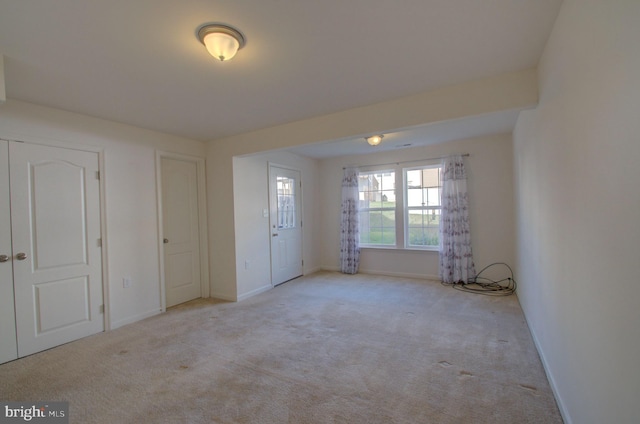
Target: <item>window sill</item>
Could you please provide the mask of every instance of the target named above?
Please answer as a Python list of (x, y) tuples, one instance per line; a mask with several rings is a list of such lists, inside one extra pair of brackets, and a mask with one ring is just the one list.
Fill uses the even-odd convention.
[(437, 247), (429, 248), (409, 248), (405, 247), (387, 246), (362, 245), (361, 245), (360, 248), (361, 250), (365, 249), (366, 250), (382, 250), (399, 251), (422, 252), (431, 252), (438, 253), (439, 249)]

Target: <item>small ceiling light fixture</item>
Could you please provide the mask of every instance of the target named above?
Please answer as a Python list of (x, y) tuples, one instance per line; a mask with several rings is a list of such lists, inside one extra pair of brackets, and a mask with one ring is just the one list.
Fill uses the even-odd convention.
[(382, 134), (380, 135), (376, 135), (368, 137), (365, 138), (368, 144), (372, 146), (376, 146), (380, 144), (384, 136)]
[(239, 49), (245, 46), (244, 36), (236, 29), (226, 25), (220, 24), (206, 24), (199, 28), (197, 34), (199, 39), (206, 47), (208, 51), (212, 56), (221, 61), (227, 61), (233, 58)]

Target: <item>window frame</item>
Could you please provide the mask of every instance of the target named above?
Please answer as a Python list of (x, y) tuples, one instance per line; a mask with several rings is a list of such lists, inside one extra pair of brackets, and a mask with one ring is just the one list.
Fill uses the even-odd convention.
[[(404, 249), (411, 250), (425, 250), (438, 251), (440, 246), (439, 239), (437, 244), (421, 245), (416, 245), (410, 244), (410, 223), (409, 214), (411, 210), (428, 211), (439, 211), (438, 214), (441, 220), (442, 204), (441, 198), (442, 190), (442, 181), (441, 176), (442, 164), (438, 162), (439, 163), (424, 164), (408, 167), (402, 167), (402, 174), (403, 180), (402, 184), (404, 205), (402, 211), (403, 217), (404, 243)], [(409, 188), (407, 178), (408, 171), (421, 171), (426, 169), (438, 169), (439, 176), (438, 177), (438, 204), (434, 206), (422, 205), (424, 206), (409, 206)], [(423, 182), (421, 182), (421, 189), (424, 189)]]
[[(359, 223), (360, 234), (359, 235), (360, 247), (366, 249), (379, 249), (425, 251), (439, 251), (440, 245), (427, 245), (425, 246), (409, 244), (408, 208), (407, 204), (408, 192), (406, 177), (406, 172), (410, 170), (434, 168), (442, 169), (442, 162), (439, 160), (429, 160), (427, 161), (416, 161), (410, 166), (402, 166), (402, 162), (394, 164), (392, 167), (386, 166), (374, 166), (376, 167), (363, 166), (364, 170), (358, 170), (358, 176), (363, 175), (389, 173), (393, 173), (395, 184), (394, 189), (396, 201), (394, 214), (395, 224), (395, 244), (389, 244), (362, 242), (362, 231), (361, 223)], [(393, 210), (390, 208), (366, 208), (367, 210)], [(441, 199), (437, 208), (441, 211)], [(440, 178), (440, 196), (442, 182)], [(359, 208), (359, 213), (364, 209)], [(435, 209), (435, 207), (429, 207), (429, 209)]]
[[(385, 212), (383, 211), (393, 212), (394, 218), (394, 243), (384, 244), (386, 243), (380, 243), (362, 242), (362, 220), (359, 221), (359, 240), (360, 246), (366, 248), (393, 249), (397, 248), (399, 236), (398, 227), (398, 188), (397, 190), (398, 174), (396, 168), (383, 168), (364, 171), (358, 171), (358, 176), (359, 188), (358, 186), (359, 198), (361, 193), (360, 188), (360, 179), (361, 175), (383, 174), (392, 173), (393, 177), (394, 185), (393, 189), (395, 198), (395, 207), (386, 207), (364, 208), (358, 207), (358, 214), (360, 215), (363, 211), (374, 212)], [(379, 191), (384, 195), (384, 188)]]

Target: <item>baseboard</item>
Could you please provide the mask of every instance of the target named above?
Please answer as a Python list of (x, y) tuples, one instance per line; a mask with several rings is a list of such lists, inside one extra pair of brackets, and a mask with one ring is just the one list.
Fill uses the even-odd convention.
[(235, 296), (229, 296), (229, 295), (217, 292), (210, 292), (210, 298), (213, 298), (222, 300), (226, 301), (235, 302), (238, 300)]
[(120, 327), (142, 320), (162, 313), (162, 309), (155, 309), (150, 311), (130, 317), (120, 320), (112, 322), (111, 323), (110, 329), (113, 330)]
[(273, 288), (270, 284), (259, 288), (243, 294), (239, 296), (238, 295), (237, 301), (239, 302), (246, 299), (259, 294), (267, 291)]
[(544, 352), (541, 348), (540, 344), (536, 335), (533, 331), (528, 319), (523, 309), (523, 314), (528, 328), (533, 340), (534, 344), (542, 363), (546, 375), (561, 415), (565, 424), (572, 424), (573, 422), (569, 413), (565, 406), (559, 393), (557, 387), (554, 377), (549, 368)]
[(336, 266), (321, 266), (320, 269), (321, 271), (338, 272), (340, 271), (340, 268)]
[(303, 275), (310, 275), (314, 273), (318, 272), (324, 269), (323, 267), (316, 267), (306, 270), (304, 270)]
[[(373, 275), (378, 275), (394, 277), (405, 278), (409, 278), (427, 280), (433, 280), (440, 281), (440, 277), (435, 275), (410, 273), (394, 272), (377, 270), (367, 269), (359, 269), (358, 273)], [(339, 272), (341, 268), (332, 266), (323, 266), (320, 270)]]
[(360, 269), (359, 273), (375, 275), (389, 276), (392, 277), (407, 278), (433, 280), (439, 281), (441, 279), (437, 276), (425, 274), (418, 274), (410, 273), (394, 272), (382, 271), (378, 270)]

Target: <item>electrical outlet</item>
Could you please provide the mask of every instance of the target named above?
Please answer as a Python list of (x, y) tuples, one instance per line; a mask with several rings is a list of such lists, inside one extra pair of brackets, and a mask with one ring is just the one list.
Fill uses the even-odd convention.
[(132, 282), (131, 277), (123, 277), (123, 288), (130, 288), (132, 284)]

